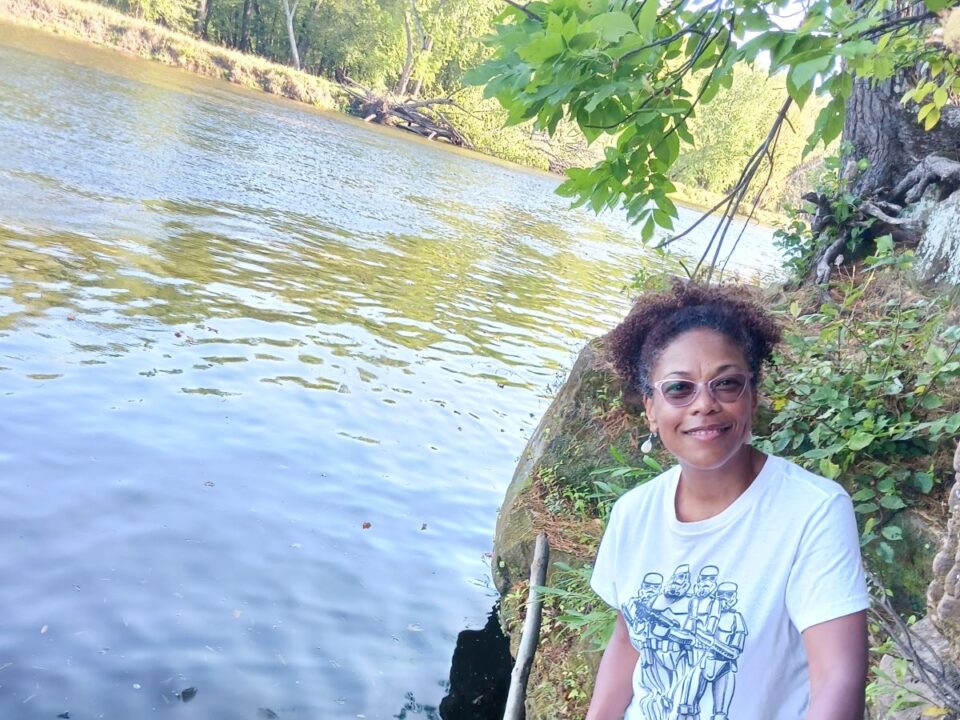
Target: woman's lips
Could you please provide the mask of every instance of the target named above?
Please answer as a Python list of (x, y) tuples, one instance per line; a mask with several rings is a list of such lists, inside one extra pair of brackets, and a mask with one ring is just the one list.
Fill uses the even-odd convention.
[(684, 431), (684, 434), (698, 439), (707, 440), (715, 439), (729, 430), (733, 425), (717, 425), (705, 426)]

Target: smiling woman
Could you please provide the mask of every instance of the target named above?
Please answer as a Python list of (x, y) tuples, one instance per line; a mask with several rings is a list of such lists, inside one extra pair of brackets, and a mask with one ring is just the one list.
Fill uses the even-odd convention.
[(602, 659), (587, 720), (656, 720), (799, 720), (857, 720), (862, 717), (866, 668), (865, 585), (851, 500), (840, 486), (780, 458), (765, 455), (751, 446), (751, 427), (757, 404), (757, 380), (781, 334), (773, 320), (739, 291), (676, 284), (671, 292), (644, 296), (608, 339), (612, 362), (629, 388), (642, 394), (650, 430), (677, 459), (679, 465), (623, 496), (613, 508), (591, 582), (598, 595), (618, 611), (616, 627)]

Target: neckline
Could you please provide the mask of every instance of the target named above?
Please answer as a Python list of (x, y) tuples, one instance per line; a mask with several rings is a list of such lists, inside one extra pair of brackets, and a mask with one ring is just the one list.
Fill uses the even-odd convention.
[(671, 530), (679, 534), (692, 535), (708, 532), (728, 525), (754, 505), (769, 485), (770, 480), (775, 474), (781, 460), (775, 456), (768, 454), (762, 468), (747, 489), (720, 513), (704, 520), (689, 522), (680, 521), (676, 516), (675, 499), (681, 473), (680, 464), (674, 466), (664, 496), (664, 512)]

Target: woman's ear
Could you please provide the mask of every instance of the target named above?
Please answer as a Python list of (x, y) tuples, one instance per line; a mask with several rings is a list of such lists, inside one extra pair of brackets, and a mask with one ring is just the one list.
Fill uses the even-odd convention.
[(658, 433), (658, 427), (654, 411), (654, 405), (652, 396), (643, 395), (643, 400), (648, 426), (651, 433)]

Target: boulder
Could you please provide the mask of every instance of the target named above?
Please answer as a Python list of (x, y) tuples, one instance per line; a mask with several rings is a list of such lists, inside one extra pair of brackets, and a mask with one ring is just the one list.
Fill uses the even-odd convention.
[(933, 563), (933, 577), (927, 593), (927, 603), (928, 617), (935, 627), (943, 634), (948, 644), (948, 659), (955, 664), (960, 664), (960, 555), (958, 551), (960, 531), (960, 446), (959, 444), (953, 460), (955, 482), (949, 496), (949, 516), (945, 533)]
[(917, 258), (913, 271), (918, 281), (925, 283), (946, 284), (955, 286), (960, 285), (960, 191), (953, 192), (949, 197), (939, 202), (935, 201), (936, 188), (932, 186), (918, 205), (914, 215), (922, 219), (924, 230), (917, 251)]

